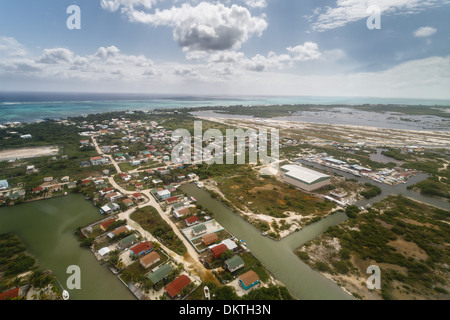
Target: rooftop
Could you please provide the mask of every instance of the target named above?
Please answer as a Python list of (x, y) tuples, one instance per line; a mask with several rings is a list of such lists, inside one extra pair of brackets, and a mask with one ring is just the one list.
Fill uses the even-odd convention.
[(173, 298), (178, 295), (181, 290), (182, 290), (191, 283), (191, 280), (185, 275), (181, 275), (181, 276), (177, 278), (168, 285), (165, 289), (172, 298)]
[(172, 269), (171, 265), (167, 264), (164, 265), (159, 268), (159, 269), (152, 273), (148, 274), (147, 278), (154, 284), (158, 283), (161, 280), (167, 276), (172, 270)]
[(240, 276), (239, 277), (239, 278), (243, 283), (246, 287), (248, 287), (259, 280), (259, 276), (253, 271), (252, 270)]
[(282, 167), (281, 166), (281, 170), (286, 173), (285, 174), (285, 175), (294, 179), (299, 180), (306, 183), (311, 184), (315, 183), (319, 180), (330, 178), (330, 176), (298, 165), (286, 165)]

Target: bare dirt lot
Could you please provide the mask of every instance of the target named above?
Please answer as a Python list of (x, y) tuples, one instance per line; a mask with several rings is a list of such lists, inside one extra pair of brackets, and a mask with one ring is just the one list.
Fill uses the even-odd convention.
[(12, 149), (4, 150), (0, 151), (0, 161), (5, 161), (17, 159), (23, 159), (37, 157), (55, 155), (57, 155), (60, 149), (56, 146), (47, 146), (49, 147), (26, 148), (16, 149)]

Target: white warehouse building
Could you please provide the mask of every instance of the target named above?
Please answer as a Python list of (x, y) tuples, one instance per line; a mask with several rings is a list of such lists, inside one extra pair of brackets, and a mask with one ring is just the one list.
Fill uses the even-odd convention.
[(298, 165), (286, 165), (282, 167), (281, 166), (280, 175), (285, 182), (306, 191), (312, 191), (331, 184), (331, 176), (327, 175), (321, 173)]

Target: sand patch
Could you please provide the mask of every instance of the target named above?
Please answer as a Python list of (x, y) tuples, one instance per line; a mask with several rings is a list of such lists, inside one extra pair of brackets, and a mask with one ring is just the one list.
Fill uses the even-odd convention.
[(9, 149), (0, 151), (0, 161), (5, 161), (17, 159), (24, 159), (44, 156), (57, 155), (60, 149), (56, 146), (49, 146), (47, 147), (26, 148), (16, 149)]
[(406, 241), (402, 238), (397, 239), (397, 240), (389, 242), (388, 245), (395, 248), (398, 252), (407, 257), (411, 257), (417, 260), (427, 260), (428, 256), (426, 252), (419, 247), (416, 243)]
[(406, 223), (418, 226), (425, 226), (434, 229), (440, 229), (436, 226), (428, 223), (421, 223), (415, 220), (404, 218), (400, 220), (404, 221)]

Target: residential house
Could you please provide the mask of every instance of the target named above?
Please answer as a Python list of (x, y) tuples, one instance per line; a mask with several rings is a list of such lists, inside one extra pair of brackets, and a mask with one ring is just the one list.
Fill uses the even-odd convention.
[(239, 284), (244, 290), (248, 290), (256, 285), (260, 282), (259, 276), (253, 271), (252, 270), (240, 276), (239, 277)]
[(185, 204), (183, 202), (179, 202), (174, 204), (173, 205), (172, 207), (174, 211), (177, 210), (181, 209), (185, 207)]
[(191, 180), (193, 180), (197, 178), (197, 175), (193, 173), (189, 174), (188, 173), (188, 178)]
[(171, 205), (180, 201), (180, 198), (176, 196), (175, 197), (171, 197), (166, 199), (166, 201), (167, 205)]
[(115, 189), (111, 187), (112, 188), (109, 188), (102, 190), (99, 192), (101, 196), (106, 196), (104, 195), (112, 193), (116, 190)]
[(119, 211), (120, 210), (120, 206), (117, 204), (112, 202), (102, 207), (101, 208), (100, 212), (103, 214), (109, 214), (113, 212)]
[(164, 265), (158, 268), (158, 269), (151, 273), (147, 275), (147, 278), (154, 284), (155, 284), (167, 277), (172, 271), (173, 270), (172, 266), (168, 264), (164, 264)]
[(101, 165), (103, 162), (103, 158), (100, 156), (96, 157), (91, 157), (90, 160), (91, 164), (95, 166), (97, 165)]
[(0, 301), (5, 300), (11, 300), (19, 297), (20, 287), (17, 287), (17, 288), (6, 291), (7, 292), (0, 293)]
[(108, 234), (109, 239), (110, 238), (113, 238), (118, 235), (122, 233), (127, 232), (131, 230), (128, 226), (124, 226), (117, 228)]
[(103, 184), (105, 181), (103, 179), (97, 178), (94, 180), (94, 184), (97, 185)]
[(29, 174), (33, 173), (37, 170), (36, 169), (34, 165), (29, 165), (28, 167), (27, 165), (26, 173)]
[(173, 299), (179, 295), (182, 290), (188, 286), (191, 282), (190, 278), (183, 274), (171, 282), (165, 289), (169, 296)]
[(46, 177), (46, 179), (45, 177), (43, 181), (45, 182), (49, 182), (53, 181), (53, 177)]
[(190, 209), (188, 208), (184, 208), (183, 206), (183, 208), (175, 210), (173, 211), (174, 215), (177, 219), (181, 219), (182, 218), (185, 216), (190, 214)]
[(123, 173), (121, 174), (120, 175), (121, 179), (125, 181), (129, 181), (131, 179), (130, 175), (126, 174), (128, 173)]
[(228, 250), (234, 251), (238, 250), (239, 247), (238, 246), (234, 241), (230, 239), (225, 239), (227, 240), (223, 240), (222, 243), (227, 246)]
[(171, 197), (171, 195), (170, 191), (166, 190), (161, 190), (163, 191), (158, 191), (157, 193), (157, 197), (161, 200), (165, 200)]
[(169, 175), (170, 174), (170, 170), (164, 169), (159, 168), (158, 170), (157, 168), (157, 174), (161, 176), (165, 175)]
[(195, 226), (192, 229), (192, 235), (194, 236), (198, 236), (202, 234), (206, 233), (207, 229), (205, 225), (203, 224)]
[(220, 257), (226, 250), (228, 250), (227, 246), (224, 244), (223, 243), (216, 245), (212, 246), (209, 248), (211, 252), (216, 259)]
[(142, 194), (138, 193), (135, 193), (130, 196), (131, 200), (136, 201), (134, 202), (138, 202), (144, 200), (145, 198)]
[(134, 202), (130, 199), (125, 199), (121, 202), (128, 207), (130, 207), (134, 205)]
[(188, 226), (186, 227), (190, 227), (199, 223), (200, 220), (199, 219), (197, 216), (194, 216), (190, 217), (186, 219), (185, 220), (185, 224)]
[(58, 192), (62, 190), (62, 185), (56, 185), (51, 187), (51, 192)]
[(101, 249), (98, 252), (98, 253), (102, 258), (107, 254), (111, 252), (111, 250), (107, 247), (105, 247)]
[(136, 190), (142, 190), (144, 187), (142, 183), (136, 183), (135, 186)]
[(43, 192), (44, 188), (40, 186), (35, 188), (32, 190), (33, 195), (34, 194), (38, 194), (42, 192)]
[(77, 184), (76, 182), (70, 182), (67, 184), (67, 188), (70, 189), (72, 189), (76, 188)]
[(145, 255), (141, 258), (140, 259), (140, 265), (146, 269), (150, 268), (153, 265), (160, 261), (161, 259), (160, 255), (155, 251)]
[(70, 177), (69, 176), (65, 176), (61, 178), (61, 182), (66, 182), (70, 181)]
[(215, 233), (211, 233), (213, 234), (209, 234), (202, 237), (202, 242), (205, 244), (203, 245), (209, 246), (215, 243), (219, 240), (218, 235)]
[(141, 243), (130, 248), (130, 255), (135, 256), (141, 256), (145, 255), (149, 253), (154, 250), (154, 246), (151, 242), (147, 241), (145, 241)]
[(123, 250), (128, 248), (133, 245), (137, 242), (137, 239), (135, 235), (130, 235), (130, 236), (123, 238), (125, 239), (120, 240), (118, 244), (117, 243), (117, 247), (119, 250)]
[(244, 261), (241, 257), (236, 255), (229, 259), (225, 261), (225, 266), (230, 272), (234, 272), (244, 267)]
[(16, 200), (20, 198), (24, 198), (26, 194), (25, 190), (19, 190), (15, 192), (9, 194), (9, 198), (12, 200)]
[(109, 226), (117, 220), (114, 219), (110, 219), (112, 220), (109, 220), (105, 222), (100, 225), (100, 229), (105, 232), (106, 232)]
[(167, 190), (172, 193), (176, 191), (177, 189), (176, 187), (172, 185), (169, 185), (165, 187), (166, 189)]
[(122, 196), (122, 194), (118, 192), (112, 192), (114, 193), (110, 193), (105, 195), (105, 199), (106, 199), (111, 202), (113, 202), (121, 198)]

